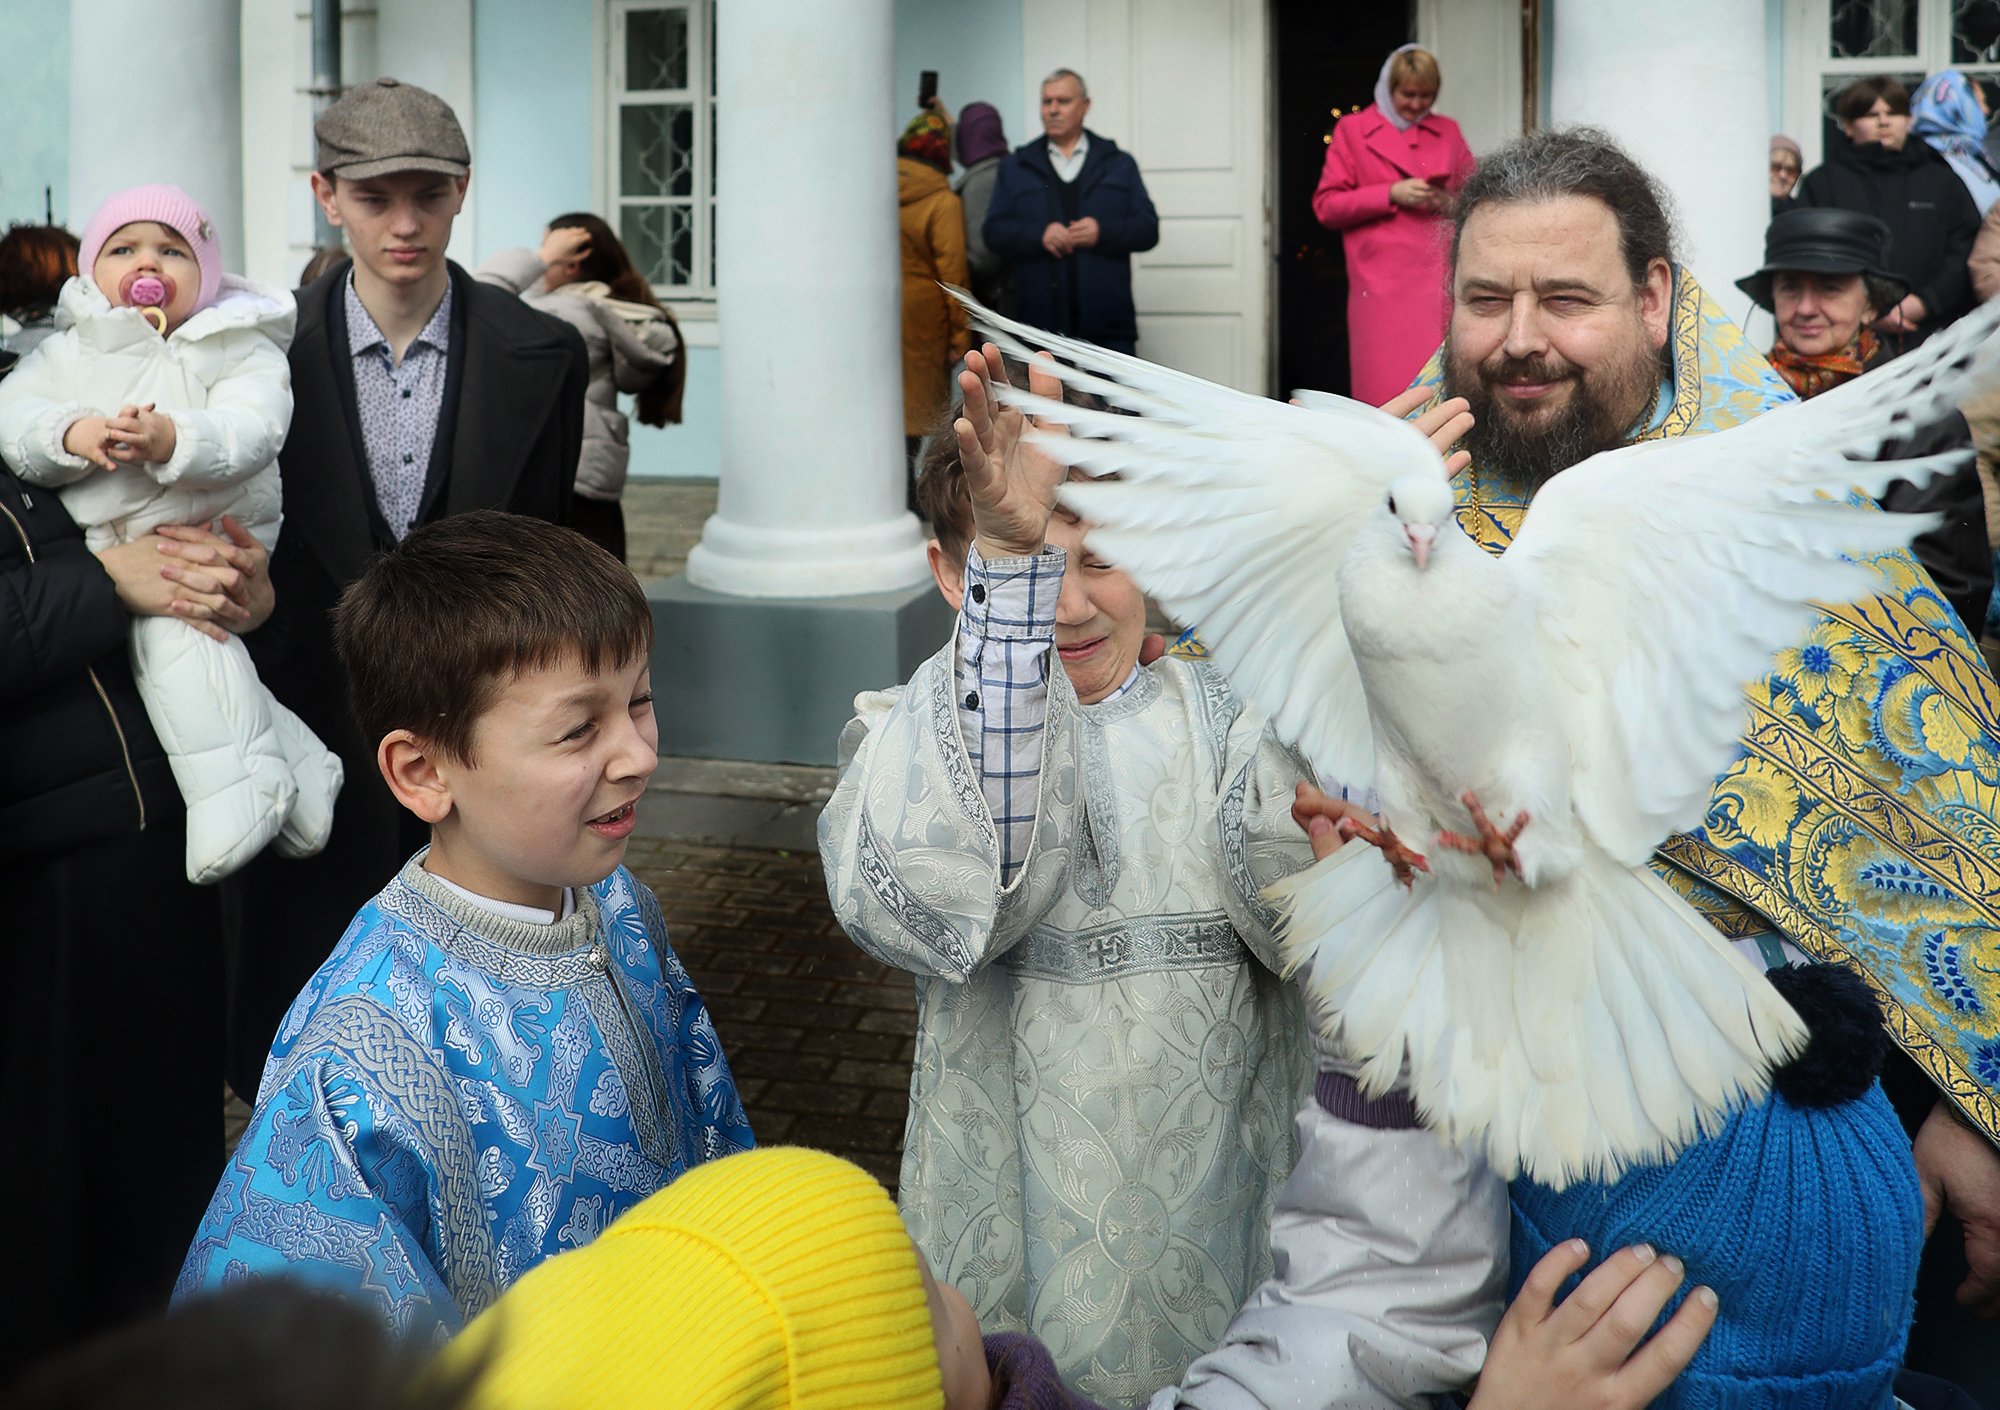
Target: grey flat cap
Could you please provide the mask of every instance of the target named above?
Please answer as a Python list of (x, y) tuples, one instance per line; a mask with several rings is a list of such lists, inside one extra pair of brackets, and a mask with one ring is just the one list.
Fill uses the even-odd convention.
[(362, 179), (403, 171), (432, 171), (461, 177), (469, 174), (470, 152), (464, 133), (450, 106), (432, 92), (385, 77), (351, 89), (322, 113), (315, 124), (316, 147), (315, 170), (350, 179)]

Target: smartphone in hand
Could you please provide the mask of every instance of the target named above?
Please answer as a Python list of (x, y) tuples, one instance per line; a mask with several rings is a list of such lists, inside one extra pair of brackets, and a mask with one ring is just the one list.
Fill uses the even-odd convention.
[(938, 94), (938, 71), (932, 70), (921, 71), (918, 104), (919, 109), (927, 109)]

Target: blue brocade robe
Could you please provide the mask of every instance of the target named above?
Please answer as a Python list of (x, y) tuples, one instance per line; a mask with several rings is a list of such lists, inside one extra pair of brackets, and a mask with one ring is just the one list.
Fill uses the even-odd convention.
[(693, 1166), (752, 1146), (747, 1120), (706, 1006), (669, 946), (657, 900), (623, 868), (578, 896), (574, 913), (550, 926), (508, 921), (464, 900), (423, 872), (416, 858), (362, 910), (287, 1014), (267, 1064), (256, 1109), (197, 1233), (175, 1291), (177, 1300), (254, 1275), (290, 1274), (365, 1300), (399, 1332), (453, 1332), (526, 1271), (553, 1254), (588, 1243), (617, 1216)]

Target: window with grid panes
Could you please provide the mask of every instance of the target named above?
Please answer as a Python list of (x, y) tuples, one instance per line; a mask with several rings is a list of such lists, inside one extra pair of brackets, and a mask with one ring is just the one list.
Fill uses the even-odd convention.
[(1833, 97), (1850, 81), (1864, 75), (1892, 75), (1913, 92), (1927, 74), (1948, 66), (1981, 80), (2000, 81), (2000, 0), (1793, 0), (1788, 7), (1788, 23), (1800, 25), (1809, 41), (1807, 53), (1822, 153), (1838, 126), (1833, 116)]
[(713, 0), (611, 0), (608, 9), (608, 107), (606, 172), (611, 218), (635, 263), (663, 297), (699, 301), (714, 298), (715, 124)]

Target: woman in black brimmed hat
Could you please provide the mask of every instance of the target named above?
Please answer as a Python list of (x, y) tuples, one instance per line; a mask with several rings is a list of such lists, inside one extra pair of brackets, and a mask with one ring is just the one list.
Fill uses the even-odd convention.
[(1809, 398), (1856, 376), (1885, 357), (1881, 340), (1870, 326), (1880, 314), (1897, 306), (1907, 289), (1905, 282), (1886, 268), (1890, 233), (1886, 224), (1871, 215), (1833, 208), (1798, 208), (1778, 215), (1767, 229), (1764, 267), (1736, 283), (1759, 305), (1775, 315), (1778, 339), (1770, 355), (1773, 364), (1800, 398)]
[[(1854, 378), (1893, 355), (1870, 326), (1882, 310), (1895, 308), (1908, 286), (1886, 267), (1891, 234), (1885, 223), (1868, 214), (1827, 207), (1793, 209), (1776, 216), (1767, 229), (1764, 266), (1736, 285), (1775, 317), (1778, 335), (1769, 360), (1801, 399), (1808, 399)], [(1963, 471), (1934, 479), (1920, 491), (1904, 480), (1890, 486), (1881, 503), (1900, 512), (1941, 511), (1945, 523), (1915, 541), (1914, 553), (1974, 635), (1984, 622), (1994, 574), (1984, 504), (1970, 456)], [(1955, 412), (1945, 420), (1917, 432), (1915, 444), (1894, 449), (1899, 458), (1970, 446), (1970, 432), (1964, 417)]]

